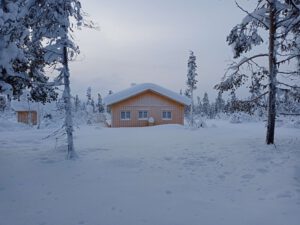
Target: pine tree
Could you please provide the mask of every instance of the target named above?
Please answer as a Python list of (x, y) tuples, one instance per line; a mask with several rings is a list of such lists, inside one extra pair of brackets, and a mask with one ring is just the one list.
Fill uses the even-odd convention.
[(195, 125), (194, 124), (194, 106), (193, 93), (196, 88), (197, 88), (196, 85), (197, 81), (196, 78), (197, 74), (196, 71), (197, 67), (196, 62), (196, 57), (193, 52), (192, 50), (190, 53), (190, 55), (188, 61), (188, 68), (187, 79), (188, 77), (187, 84), (188, 88), (187, 90), (189, 94), (190, 92), (191, 103), (190, 112), (191, 122), (191, 126)]
[[(285, 79), (285, 75), (299, 79), (299, 68), (292, 70), (290, 66), (288, 70), (280, 70), (283, 64), (289, 63), (293, 60), (300, 64), (300, 14), (300, 0), (257, 0), (257, 5), (253, 12), (249, 12), (236, 3), (239, 8), (247, 14), (240, 24), (236, 25), (231, 31), (227, 39), (228, 44), (232, 46), (234, 51), (234, 58), (238, 58), (252, 50), (253, 46), (262, 45), (264, 36), (259, 34), (265, 30), (268, 38), (268, 52), (254, 55), (247, 57), (244, 56), (238, 63), (233, 63), (225, 75), (221, 83), (215, 87), (220, 90), (235, 90), (244, 84), (249, 77), (242, 71), (242, 67), (246, 65), (250, 68), (260, 70), (262, 69), (268, 72), (260, 74), (260, 84), (266, 84), (269, 90), (260, 96), (268, 94), (268, 116), (266, 142), (268, 144), (273, 144), (275, 131), (276, 105), (276, 91), (284, 86), (292, 91), (300, 88), (299, 86), (292, 86), (279, 80), (276, 76), (283, 76), (280, 78)], [(268, 61), (268, 69), (262, 67), (256, 60), (260, 58), (266, 58)]]
[(216, 114), (224, 112), (225, 102), (223, 98), (222, 97), (222, 92), (220, 91), (219, 90), (218, 95), (216, 99), (215, 106), (215, 110)]
[(195, 107), (195, 114), (201, 114), (202, 106), (201, 98), (198, 96), (197, 97), (197, 103)]
[(93, 97), (91, 100), (92, 112), (95, 113), (95, 103)]
[(41, 33), (39, 27), (37, 25), (40, 21), (40, 17), (32, 12), (31, 7), (34, 1), (20, 0), (1, 0), (0, 3), (0, 65), (0, 93), (6, 93), (11, 97), (17, 99), (22, 93), (24, 89), (30, 89), (30, 100), (43, 102), (43, 103), (57, 99), (57, 94), (54, 87), (49, 83), (49, 79), (45, 74), (44, 68), (47, 64), (44, 58), (44, 54), (42, 42), (44, 37)]
[(103, 113), (104, 111), (104, 106), (102, 100), (101, 94), (99, 92), (98, 95), (98, 100), (97, 105), (98, 111), (99, 113)]
[(229, 112), (232, 113), (236, 112), (238, 109), (238, 100), (236, 96), (236, 94), (233, 90), (230, 95), (231, 96), (229, 106)]
[(45, 45), (43, 49), (45, 52), (46, 63), (55, 65), (59, 72), (59, 74), (55, 81), (56, 84), (62, 84), (63, 82), (64, 88), (63, 97), (65, 105), (65, 127), (67, 135), (68, 151), (67, 158), (70, 159), (76, 157), (73, 141), (73, 126), (71, 104), (69, 60), (75, 55), (79, 53), (79, 49), (74, 42), (71, 34), (74, 30), (74, 28), (81, 27), (85, 25), (81, 8), (81, 3), (77, 0), (42, 0), (38, 1), (28, 1), (32, 4), (29, 8), (34, 16), (40, 20), (34, 20), (35, 24), (34, 28), (39, 31), (35, 31), (42, 35)]
[(202, 112), (205, 114), (203, 115), (209, 116), (210, 112), (210, 104), (208, 96), (208, 95), (205, 91), (204, 96), (202, 102)]
[(75, 112), (79, 112), (78, 111), (80, 107), (80, 101), (78, 95), (76, 95), (74, 104), (75, 106)]
[(92, 96), (91, 91), (91, 87), (88, 87), (87, 90), (86, 94), (87, 100), (87, 105), (91, 104)]
[(21, 16), (25, 10), (21, 7), (25, 2), (20, 0), (16, 1), (2, 0), (0, 2), (0, 93), (6, 94), (14, 97), (18, 97), (22, 94), (22, 90), (25, 89), (30, 79), (26, 71), (26, 67), (28, 60), (25, 56), (25, 50), (22, 45), (25, 45), (27, 35), (29, 31), (25, 24), (23, 22)]
[(0, 111), (4, 112), (3, 111), (5, 110), (6, 106), (6, 98), (5, 97), (0, 95)]

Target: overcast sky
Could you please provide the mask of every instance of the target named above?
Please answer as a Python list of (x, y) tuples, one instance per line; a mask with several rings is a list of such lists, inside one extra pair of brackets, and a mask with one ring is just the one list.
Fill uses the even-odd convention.
[[(217, 92), (212, 89), (214, 85), (219, 82), (228, 64), (232, 58), (231, 48), (226, 43), (226, 37), (233, 26), (240, 22), (244, 15), (235, 5), (234, 0), (121, 0), (81, 0), (83, 9), (90, 15), (90, 19), (98, 23), (100, 31), (86, 29), (76, 32), (76, 40), (80, 47), (81, 54), (76, 61), (71, 63), (71, 82), (73, 95), (77, 94), (81, 97), (85, 96), (86, 88), (91, 86), (94, 98), (100, 92), (104, 97), (110, 89), (116, 92), (129, 87), (131, 83), (139, 83), (152, 82), (177, 92), (186, 87), (187, 62), (190, 50), (194, 51), (197, 57), (198, 73), (198, 88), (195, 93), (202, 98), (204, 92), (208, 92), (212, 101)], [(239, 0), (241, 4), (245, 6), (252, 4), (245, 0)]]

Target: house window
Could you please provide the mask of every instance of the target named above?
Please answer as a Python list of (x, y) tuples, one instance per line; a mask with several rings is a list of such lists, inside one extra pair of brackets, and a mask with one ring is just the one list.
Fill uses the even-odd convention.
[(131, 116), (130, 111), (121, 111), (121, 120), (130, 120), (131, 118)]
[(139, 111), (138, 114), (138, 118), (141, 120), (149, 118), (148, 117), (148, 111)]
[(167, 120), (171, 120), (172, 119), (172, 115), (171, 111), (163, 111), (162, 114), (162, 119)]

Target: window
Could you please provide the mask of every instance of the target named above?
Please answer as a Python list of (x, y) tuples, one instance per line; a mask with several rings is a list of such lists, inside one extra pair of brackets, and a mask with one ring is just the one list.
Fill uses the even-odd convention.
[(130, 120), (130, 117), (131, 119), (130, 111), (121, 111), (121, 120)]
[(141, 120), (149, 118), (148, 117), (148, 111), (139, 111), (138, 114), (138, 118)]
[(167, 120), (171, 120), (172, 118), (172, 116), (171, 111), (163, 111), (162, 114), (162, 119)]

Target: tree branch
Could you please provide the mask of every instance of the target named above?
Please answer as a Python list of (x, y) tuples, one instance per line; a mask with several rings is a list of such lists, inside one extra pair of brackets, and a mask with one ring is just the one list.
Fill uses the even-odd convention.
[(257, 54), (259, 55), (255, 55), (251, 57), (247, 58), (246, 57), (244, 58), (238, 63), (237, 64), (230, 67), (228, 68), (231, 69), (237, 69), (237, 70), (244, 64), (250, 61), (251, 61), (256, 58), (261, 57), (268, 57), (268, 54)]
[(235, 1), (236, 4), (238, 8), (247, 14), (247, 15), (256, 20), (260, 23), (267, 29), (270, 27), (262, 21), (262, 20), (255, 17), (253, 15), (243, 8)]
[(277, 83), (291, 88), (300, 89), (300, 87), (295, 85), (296, 86), (294, 86), (287, 84), (277, 81)]
[(284, 63), (285, 63), (285, 62), (297, 57), (300, 57), (300, 55), (293, 55), (289, 57), (287, 57), (287, 58), (280, 61), (276, 62), (276, 65), (280, 66), (279, 65)]
[(268, 91), (266, 92), (265, 92), (262, 94), (258, 96), (257, 97), (250, 100), (245, 100), (241, 102), (254, 102), (264, 96), (270, 92)]

